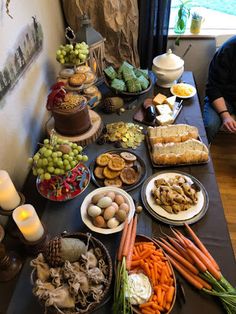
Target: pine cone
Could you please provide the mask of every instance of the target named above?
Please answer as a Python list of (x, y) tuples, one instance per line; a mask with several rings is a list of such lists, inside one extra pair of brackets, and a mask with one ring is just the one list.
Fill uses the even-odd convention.
[(124, 103), (123, 99), (119, 97), (108, 97), (110, 98), (106, 98), (103, 102), (103, 106), (102, 107), (104, 112), (107, 113), (111, 113), (115, 112), (122, 107), (123, 107)]

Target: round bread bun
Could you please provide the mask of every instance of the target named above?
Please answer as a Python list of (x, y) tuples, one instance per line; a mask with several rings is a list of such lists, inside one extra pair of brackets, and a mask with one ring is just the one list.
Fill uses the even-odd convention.
[(74, 86), (72, 87), (77, 86), (78, 86), (82, 85), (85, 81), (86, 79), (86, 75), (82, 73), (78, 73), (76, 74), (75, 74), (70, 77), (68, 83), (69, 81), (69, 85)]
[(80, 65), (82, 66), (78, 66), (75, 71), (77, 73), (82, 73), (91, 72), (91, 68), (90, 67), (85, 65)]

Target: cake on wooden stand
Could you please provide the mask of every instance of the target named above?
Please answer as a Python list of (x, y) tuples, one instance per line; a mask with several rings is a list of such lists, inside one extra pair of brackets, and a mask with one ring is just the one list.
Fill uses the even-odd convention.
[(88, 108), (87, 99), (83, 96), (77, 93), (73, 92), (69, 92), (64, 88), (64, 84), (60, 82), (53, 86), (51, 92), (48, 97), (47, 105), (47, 109), (52, 112), (52, 117), (47, 121), (46, 126), (47, 133), (50, 135), (52, 131), (60, 138), (65, 139), (74, 142), (83, 146), (87, 145), (95, 141), (100, 136), (103, 126), (101, 118), (97, 113), (92, 110)]

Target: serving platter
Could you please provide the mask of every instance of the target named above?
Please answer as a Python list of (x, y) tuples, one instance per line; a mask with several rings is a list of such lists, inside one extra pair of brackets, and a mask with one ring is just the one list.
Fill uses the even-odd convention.
[[(132, 152), (126, 149), (117, 149), (115, 150), (110, 150), (99, 154), (98, 156), (102, 154), (107, 154), (105, 153), (111, 154), (120, 155), (120, 153), (125, 152), (130, 153), (136, 157), (137, 158), (134, 164), (133, 168), (137, 170), (138, 174), (138, 177), (135, 183), (131, 184), (127, 184), (123, 183), (122, 184), (121, 188), (125, 190), (126, 191), (130, 191), (138, 187), (144, 180), (145, 179), (147, 170), (146, 171), (146, 166), (142, 158), (140, 157), (132, 151)], [(97, 166), (96, 161), (96, 157), (95, 160), (90, 164), (90, 168), (91, 176), (92, 180), (96, 186), (101, 187), (105, 186), (104, 183), (104, 179), (100, 179), (95, 176), (94, 171), (95, 170)]]
[[(189, 84), (183, 83), (180, 83), (172, 85), (171, 89), (170, 90), (173, 96), (174, 95), (178, 97), (183, 99), (187, 99), (193, 97), (196, 93), (196, 88), (193, 86)], [(177, 86), (192, 90), (192, 92), (188, 95), (184, 96), (175, 92), (174, 89)]]
[[(146, 135), (146, 142), (150, 158), (152, 165), (155, 168), (163, 169), (164, 168), (184, 166), (194, 165), (198, 165), (207, 164), (209, 161), (209, 157), (207, 161), (195, 162), (187, 163), (169, 164), (159, 164), (155, 163), (154, 159), (153, 158), (152, 151), (152, 147), (150, 142), (149, 139), (148, 135)], [(203, 142), (200, 136), (198, 138), (199, 141), (203, 143)]]
[[(174, 225), (184, 225), (184, 223), (192, 224), (196, 222), (202, 218), (206, 213), (208, 208), (209, 202), (209, 198), (206, 190), (204, 186), (194, 177), (186, 173), (177, 170), (173, 171), (167, 170), (156, 173), (148, 178), (144, 183), (142, 188), (141, 195), (142, 201), (144, 205), (147, 210), (154, 218), (167, 224)], [(182, 211), (176, 214), (169, 213), (159, 205), (156, 204), (154, 199), (151, 194), (151, 191), (154, 186), (154, 181), (161, 178), (168, 179), (175, 177), (176, 175), (180, 175), (185, 177), (189, 183), (194, 183), (198, 190), (197, 194), (198, 198), (198, 202), (185, 211)]]
[(110, 229), (108, 228), (100, 228), (95, 226), (92, 222), (91, 218), (88, 216), (87, 211), (89, 204), (91, 204), (92, 197), (100, 193), (114, 192), (123, 196), (129, 206), (130, 209), (128, 215), (128, 223), (134, 215), (135, 211), (135, 205), (132, 198), (128, 193), (121, 189), (113, 186), (109, 187), (104, 187), (98, 188), (94, 190), (85, 197), (81, 205), (80, 211), (82, 220), (87, 227), (91, 230), (98, 233), (103, 234), (110, 234), (120, 232), (124, 227), (124, 222), (115, 228)]

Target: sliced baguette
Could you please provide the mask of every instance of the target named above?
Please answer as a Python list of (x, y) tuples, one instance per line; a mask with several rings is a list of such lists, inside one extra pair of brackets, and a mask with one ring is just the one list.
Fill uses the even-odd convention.
[(207, 161), (209, 157), (208, 149), (205, 144), (195, 139), (191, 139), (184, 142), (179, 143), (155, 144), (153, 147), (152, 156), (154, 164), (170, 165), (190, 163), (197, 163)]
[(185, 124), (175, 124), (173, 125), (164, 126), (152, 127), (148, 127), (148, 133), (150, 144), (153, 145), (156, 143), (167, 143), (172, 142), (176, 143), (185, 141), (189, 139), (197, 139), (199, 135), (198, 133), (198, 129), (196, 127)]

